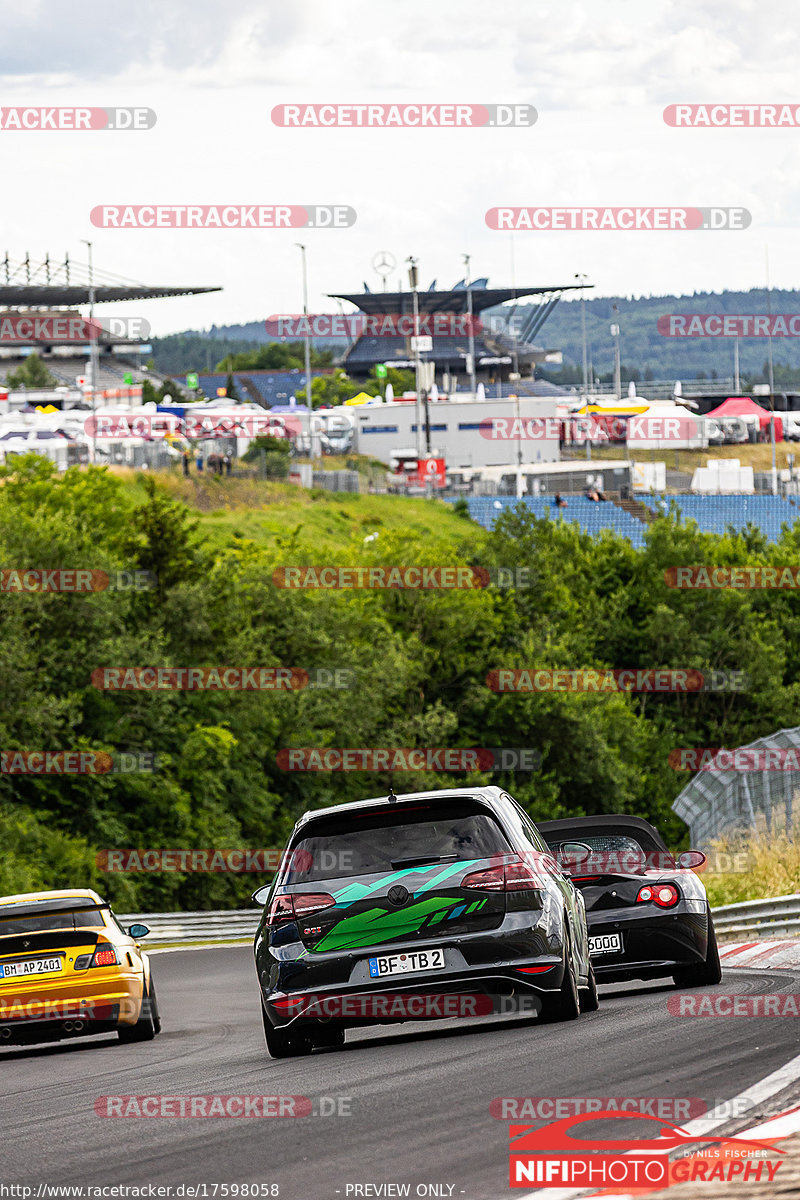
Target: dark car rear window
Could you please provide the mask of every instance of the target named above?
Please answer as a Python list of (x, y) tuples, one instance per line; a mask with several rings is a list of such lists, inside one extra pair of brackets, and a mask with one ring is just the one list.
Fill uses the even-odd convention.
[(6, 917), (0, 909), (0, 937), (16, 934), (32, 933), (41, 931), (72, 930), (88, 927), (103, 927), (105, 923), (101, 912), (96, 909), (45, 913), (33, 916)]
[[(543, 835), (549, 847), (558, 856), (559, 847), (576, 843), (587, 845), (593, 853), (594, 859), (585, 864), (587, 868), (596, 867), (604, 860), (608, 869), (635, 870), (653, 867), (664, 870), (675, 868), (674, 856), (645, 831), (627, 826), (615, 827), (606, 825), (601, 827), (586, 827), (573, 830), (545, 831)], [(575, 866), (578, 870), (581, 863), (575, 862)]]
[(485, 858), (509, 851), (510, 845), (494, 816), (470, 802), (453, 805), (404, 806), (398, 810), (367, 811), (313, 821), (303, 835), (291, 848), (281, 880), (281, 884), (297, 884), (351, 876), (390, 872), (397, 861), (439, 857), (451, 862)]
[(611, 833), (595, 834), (582, 831), (578, 834), (570, 836), (562, 834), (557, 836), (551, 835), (547, 838), (548, 844), (552, 848), (562, 844), (580, 843), (589, 846), (592, 850), (612, 853), (641, 855), (644, 849), (641, 843), (631, 836)]

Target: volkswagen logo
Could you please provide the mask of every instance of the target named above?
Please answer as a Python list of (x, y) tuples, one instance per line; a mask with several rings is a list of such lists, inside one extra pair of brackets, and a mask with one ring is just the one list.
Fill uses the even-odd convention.
[(410, 893), (406, 887), (402, 885), (394, 885), (388, 892), (388, 898), (391, 903), (398, 907), (402, 906), (409, 898)]

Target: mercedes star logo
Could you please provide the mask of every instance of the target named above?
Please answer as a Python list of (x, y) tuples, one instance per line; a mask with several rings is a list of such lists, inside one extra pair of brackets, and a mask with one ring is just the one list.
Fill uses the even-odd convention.
[(380, 251), (375, 254), (372, 259), (372, 267), (378, 274), (384, 277), (388, 276), (395, 268), (397, 264), (394, 256), (389, 251)]

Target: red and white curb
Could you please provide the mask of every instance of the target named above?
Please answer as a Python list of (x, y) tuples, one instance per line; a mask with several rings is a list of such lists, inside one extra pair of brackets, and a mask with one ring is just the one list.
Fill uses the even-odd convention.
[(727, 943), (720, 944), (720, 959), (724, 968), (755, 967), (759, 969), (768, 969), (800, 967), (800, 938), (768, 941), (763, 939), (745, 942)]

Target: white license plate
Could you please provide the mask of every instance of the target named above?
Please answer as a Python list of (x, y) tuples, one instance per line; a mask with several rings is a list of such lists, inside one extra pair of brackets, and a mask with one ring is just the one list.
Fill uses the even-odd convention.
[(445, 966), (444, 950), (440, 949), (372, 957), (368, 959), (370, 976), (374, 978), (392, 975), (404, 974), (412, 972), (442, 970)]
[(0, 978), (28, 977), (60, 972), (62, 966), (60, 957), (53, 957), (44, 959), (28, 960), (19, 962), (0, 964)]
[(589, 937), (589, 947), (590, 955), (621, 952), (623, 950), (621, 933), (601, 935)]

